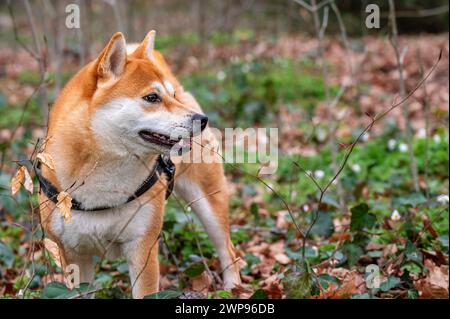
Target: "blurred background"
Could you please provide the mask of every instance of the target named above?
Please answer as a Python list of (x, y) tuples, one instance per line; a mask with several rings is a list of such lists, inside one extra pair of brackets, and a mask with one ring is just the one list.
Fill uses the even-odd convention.
[[(47, 285), (61, 279), (60, 270), (44, 249), (43, 236), (37, 216), (37, 182), (32, 194), (23, 189), (13, 197), (10, 184), (20, 165), (30, 169), (37, 141), (45, 136), (45, 123), (52, 104), (67, 80), (84, 65), (97, 56), (115, 31), (123, 31), (128, 42), (140, 42), (151, 28), (157, 31), (156, 48), (162, 52), (185, 88), (193, 93), (215, 127), (278, 127), (280, 138), (278, 171), (263, 178), (264, 183), (256, 176), (260, 167), (256, 164), (225, 165), (231, 192), (232, 237), (242, 261), (243, 286), (231, 293), (222, 291), (217, 257), (200, 224), (182, 203), (172, 198), (168, 207), (161, 246), (161, 290), (194, 291), (204, 297), (220, 298), (257, 296), (267, 298), (417, 298), (448, 297), (448, 46), (449, 4), (443, 0), (422, 1), (410, 0), (395, 1), (234, 0), (224, 1), (134, 0), (72, 1), (32, 0), (10, 1), (0, 0), (0, 298), (34, 298), (55, 296)], [(111, 262), (99, 261), (97, 267), (98, 298), (128, 298), (130, 291), (124, 259)], [(404, 105), (395, 109), (361, 138), (336, 181), (331, 183), (351, 145), (376, 114), (380, 114), (411, 91), (415, 92)], [(365, 267), (371, 264), (379, 266), (383, 286), (369, 291), (364, 284)], [(67, 7), (73, 3), (80, 9), (80, 29), (66, 27)], [(380, 28), (368, 28), (366, 6), (376, 4), (380, 10)], [(442, 58), (426, 84), (414, 89), (438, 59), (440, 51)], [(314, 181), (321, 187), (330, 186), (323, 195)], [(304, 232), (297, 232), (291, 216)]]

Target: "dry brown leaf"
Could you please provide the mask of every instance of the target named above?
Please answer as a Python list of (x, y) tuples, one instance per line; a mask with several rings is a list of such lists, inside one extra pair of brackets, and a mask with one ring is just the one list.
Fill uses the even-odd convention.
[(196, 292), (199, 292), (206, 296), (207, 296), (209, 289), (210, 286), (212, 282), (211, 278), (208, 273), (205, 270), (203, 273), (198, 276), (191, 279), (192, 286), (192, 290)]
[(65, 223), (69, 223), (71, 220), (71, 216), (72, 198), (69, 193), (63, 191), (59, 193), (57, 197), (57, 201), (58, 201), (56, 205), (59, 209), (60, 213), (63, 217), (65, 221)]
[(36, 158), (42, 163), (52, 170), (56, 169), (55, 168), (54, 160), (53, 159), (50, 154), (42, 152), (42, 153), (37, 154)]
[(45, 238), (44, 241), (44, 245), (46, 249), (50, 254), (55, 263), (58, 267), (61, 267), (61, 257), (59, 248), (55, 242), (47, 238)]
[(279, 211), (277, 214), (276, 226), (277, 228), (281, 228), (285, 229), (289, 228), (289, 223), (286, 217), (288, 216), (288, 212), (286, 211)]
[(26, 190), (31, 194), (33, 194), (34, 190), (34, 187), (32, 179), (29, 173), (27, 168), (23, 166), (24, 170), (24, 184), (23, 184)]
[(24, 181), (25, 177), (25, 172), (26, 168), (23, 166), (21, 166), (11, 180), (11, 190), (12, 196), (15, 196), (20, 189)]
[(275, 282), (271, 282), (267, 287), (263, 288), (263, 289), (266, 293), (269, 299), (279, 299), (283, 298), (283, 291), (282, 286), (281, 286), (279, 281), (273, 281)]
[(250, 298), (253, 294), (254, 292), (254, 290), (250, 285), (242, 284), (234, 287), (231, 291), (233, 295), (238, 296), (242, 299), (246, 299)]
[(420, 297), (425, 299), (434, 298), (449, 298), (449, 270), (448, 266), (443, 265), (439, 267), (435, 265), (435, 263), (428, 258), (425, 262), (425, 266), (429, 271), (428, 276), (415, 282), (415, 286), (419, 293)]
[(283, 265), (289, 264), (291, 260), (290, 259), (285, 253), (279, 253), (274, 256), (274, 257), (277, 262)]
[(342, 283), (338, 286), (334, 284), (330, 283), (329, 287), (326, 291), (322, 291), (318, 299), (337, 299), (348, 298), (352, 296), (350, 295), (365, 293), (366, 289), (365, 281), (362, 275), (356, 270), (350, 270), (342, 268), (329, 269), (328, 274), (338, 278)]

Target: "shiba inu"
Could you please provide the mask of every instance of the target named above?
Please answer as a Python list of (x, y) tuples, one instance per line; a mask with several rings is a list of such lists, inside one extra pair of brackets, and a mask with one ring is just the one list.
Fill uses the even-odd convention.
[[(93, 256), (112, 258), (124, 256), (128, 262), (133, 298), (140, 298), (159, 290), (158, 240), (162, 227), (166, 196), (170, 190), (174, 178), (174, 194), (188, 202), (204, 226), (218, 253), (223, 274), (224, 289), (230, 289), (240, 283), (239, 269), (233, 245), (231, 241), (228, 212), (228, 189), (222, 166), (218, 161), (211, 163), (186, 163), (181, 160), (176, 163), (174, 176), (167, 172), (167, 157), (175, 146), (193, 148), (194, 122), (200, 122), (202, 140), (214, 145), (215, 137), (210, 133), (206, 117), (193, 96), (182, 87), (161, 54), (154, 49), (155, 32), (151, 31), (140, 44), (128, 47), (122, 33), (115, 33), (97, 58), (85, 66), (68, 82), (51, 110), (44, 152), (50, 155), (54, 162), (54, 169), (43, 164), (40, 171), (41, 189), (39, 197), (41, 223), (47, 236), (58, 244), (63, 269), (72, 264), (79, 266), (81, 282), (92, 282), (94, 278)], [(71, 220), (66, 223), (56, 204), (55, 196), (62, 191), (69, 193), (72, 198)]]

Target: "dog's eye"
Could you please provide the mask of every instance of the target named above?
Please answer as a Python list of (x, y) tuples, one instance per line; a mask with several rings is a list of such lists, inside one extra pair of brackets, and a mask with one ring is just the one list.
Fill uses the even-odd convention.
[(143, 98), (146, 102), (153, 103), (161, 102), (161, 99), (158, 94), (154, 93), (151, 93), (143, 97)]

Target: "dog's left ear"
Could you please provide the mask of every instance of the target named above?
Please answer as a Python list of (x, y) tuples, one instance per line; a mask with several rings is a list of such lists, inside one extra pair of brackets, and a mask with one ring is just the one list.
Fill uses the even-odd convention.
[(154, 56), (153, 55), (154, 45), (156, 32), (155, 30), (151, 30), (146, 36), (139, 46), (136, 49), (132, 54), (133, 57), (146, 59), (153, 60)]

